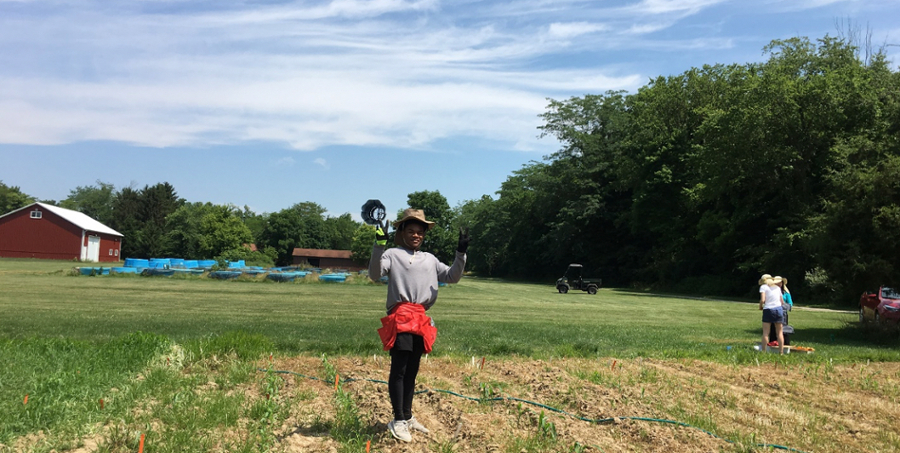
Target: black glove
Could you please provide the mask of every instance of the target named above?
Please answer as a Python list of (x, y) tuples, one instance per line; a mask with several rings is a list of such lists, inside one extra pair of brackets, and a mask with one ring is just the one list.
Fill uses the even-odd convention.
[(386, 246), (388, 241), (389, 231), (389, 224), (382, 225), (379, 221), (379, 226), (376, 230), (375, 234), (376, 244), (382, 246)]
[(461, 253), (466, 253), (470, 241), (469, 232), (469, 227), (460, 227), (459, 231), (459, 235), (458, 246), (457, 251)]

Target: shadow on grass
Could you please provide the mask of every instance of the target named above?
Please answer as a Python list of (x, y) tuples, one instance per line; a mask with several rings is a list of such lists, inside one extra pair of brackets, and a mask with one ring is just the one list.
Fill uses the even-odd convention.
[(606, 288), (607, 290), (620, 293), (625, 293), (633, 296), (642, 297), (664, 298), (681, 299), (690, 299), (712, 301), (747, 303), (754, 303), (759, 302), (756, 300), (749, 301), (745, 298), (731, 298), (723, 296), (707, 296), (686, 294), (664, 293), (652, 292), (641, 290), (625, 288)]
[[(832, 329), (822, 328), (795, 328), (795, 332), (791, 336), (791, 343), (801, 342), (841, 346), (864, 347), (885, 350), (896, 350), (900, 345), (900, 329), (897, 324), (892, 325), (869, 323), (861, 323), (857, 321), (846, 321), (841, 327)], [(762, 335), (761, 323), (759, 329), (746, 329), (747, 334), (754, 334), (758, 337)]]

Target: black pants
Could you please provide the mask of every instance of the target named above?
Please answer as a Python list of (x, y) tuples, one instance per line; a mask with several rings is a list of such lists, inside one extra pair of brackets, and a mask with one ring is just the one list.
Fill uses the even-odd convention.
[[(412, 416), (411, 408), (415, 390), (415, 383), (424, 349), (424, 344), (421, 336), (408, 334), (398, 334), (397, 342), (390, 352), (391, 358), (391, 366), (388, 381), (388, 389), (395, 420), (409, 420)], [(412, 338), (400, 339), (401, 335), (408, 335)]]

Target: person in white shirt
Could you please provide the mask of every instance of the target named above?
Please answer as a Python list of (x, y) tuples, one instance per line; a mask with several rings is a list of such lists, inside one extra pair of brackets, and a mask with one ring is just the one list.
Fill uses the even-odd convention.
[(782, 306), (783, 298), (781, 289), (778, 285), (781, 281), (780, 277), (777, 281), (768, 274), (764, 274), (760, 280), (760, 296), (759, 309), (763, 311), (762, 320), (763, 327), (762, 332), (762, 336), (761, 351), (765, 351), (771, 329), (774, 325), (776, 335), (780, 354), (784, 354), (784, 343), (783, 332), (784, 314)]

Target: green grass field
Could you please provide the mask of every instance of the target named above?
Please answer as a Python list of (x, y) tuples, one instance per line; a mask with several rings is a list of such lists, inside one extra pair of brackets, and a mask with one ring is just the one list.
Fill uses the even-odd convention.
[[(77, 263), (39, 260), (0, 259), (0, 388), (0, 445), (0, 451), (16, 451), (7, 444), (26, 434), (43, 431), (50, 439), (29, 451), (72, 448), (81, 444), (60, 445), (60, 438), (80, 436), (107, 417), (120, 418), (126, 428), (142, 421), (134, 413), (134, 406), (148, 399), (187, 398), (200, 379), (214, 380), (226, 389), (251, 379), (254, 362), (268, 355), (384, 356), (376, 331), (384, 314), (385, 287), (360, 278), (341, 285), (314, 282), (276, 283), (263, 280), (220, 281), (203, 277), (77, 276), (70, 271)], [(815, 354), (786, 356), (760, 355), (751, 349), (760, 336), (760, 313), (754, 300), (746, 303), (683, 298), (604, 288), (596, 296), (583, 293), (557, 294), (551, 282), (519, 283), (468, 277), (458, 284), (442, 288), (436, 305), (429, 311), (440, 331), (433, 355), (440, 357), (508, 357), (539, 359), (611, 357), (620, 358), (695, 359), (734, 364), (779, 360), (789, 364), (900, 362), (896, 337), (882, 338), (855, 326), (856, 314), (796, 309), (789, 318), (796, 331), (793, 344), (816, 348)], [(229, 425), (217, 416), (233, 412), (230, 424), (240, 415), (240, 403), (221, 395), (195, 404), (222, 406), (204, 417), (190, 411), (180, 414), (175, 406), (167, 409), (177, 432), (189, 439), (209, 426)], [(99, 451), (134, 451), (134, 432), (108, 434)], [(189, 377), (146, 368), (164, 357), (203, 372)], [(264, 451), (273, 441), (270, 435), (259, 434), (260, 439), (236, 441), (228, 450)], [(261, 423), (259, 433), (278, 416), (277, 408), (254, 407), (251, 418)], [(117, 389), (118, 400), (101, 416), (93, 406), (111, 388)], [(186, 450), (207, 451), (203, 443)], [(139, 374), (145, 378), (138, 385), (132, 379)], [(237, 358), (223, 364), (218, 361), (227, 356)], [(22, 403), (25, 394), (32, 395), (28, 405)], [(174, 440), (170, 451), (180, 451)], [(157, 443), (157, 451), (168, 451)]]
[[(139, 331), (163, 335), (182, 343), (237, 330), (270, 338), (277, 351), (368, 355), (381, 350), (376, 331), (384, 314), (385, 287), (358, 278), (355, 284), (280, 283), (265, 281), (221, 281), (202, 277), (182, 278), (141, 277), (128, 275), (91, 277), (66, 275), (73, 266), (71, 262), (0, 259), (0, 338), (19, 340), (29, 338), (56, 338), (101, 342)], [(488, 355), (519, 355), (540, 358), (558, 356), (728, 357), (727, 345), (735, 351), (750, 348), (760, 334), (760, 315), (754, 300), (743, 303), (681, 298), (604, 288), (594, 297), (585, 293), (557, 294), (551, 282), (515, 283), (467, 277), (459, 284), (442, 288), (437, 303), (430, 312), (440, 332), (435, 354)], [(821, 355), (838, 360), (899, 360), (900, 354), (892, 343), (877, 345), (851, 325), (856, 315), (834, 312), (794, 310), (789, 319), (796, 329), (794, 343), (815, 348)]]

